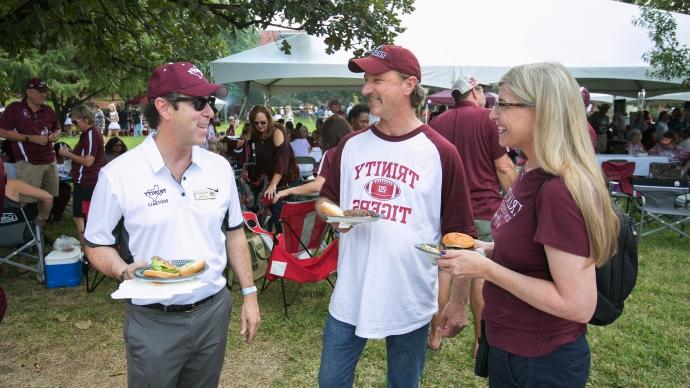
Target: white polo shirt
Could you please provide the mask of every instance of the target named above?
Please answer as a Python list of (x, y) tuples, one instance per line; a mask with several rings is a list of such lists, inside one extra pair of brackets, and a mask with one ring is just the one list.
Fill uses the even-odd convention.
[(181, 183), (177, 182), (165, 165), (153, 137), (149, 136), (141, 145), (125, 153), (108, 164), (100, 172), (98, 181), (92, 197), (85, 235), (88, 246), (111, 246), (117, 242), (113, 232), (120, 219), (124, 217), (124, 226), (129, 235), (129, 248), (135, 261), (148, 263), (154, 254), (168, 260), (187, 259), (205, 259), (210, 269), (199, 277), (206, 285), (197, 289), (192, 293), (161, 300), (147, 299), (133, 299), (131, 303), (140, 305), (154, 303), (169, 304), (190, 304), (215, 294), (226, 284), (222, 274), (227, 262), (224, 231), (239, 228), (242, 224), (242, 215), (232, 169), (224, 158), (195, 146), (192, 152), (192, 162), (184, 173)]

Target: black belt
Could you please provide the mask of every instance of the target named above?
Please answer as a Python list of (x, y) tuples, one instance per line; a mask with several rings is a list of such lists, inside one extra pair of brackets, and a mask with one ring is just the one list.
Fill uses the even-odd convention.
[(159, 303), (143, 305), (138, 306), (153, 309), (160, 310), (164, 312), (191, 312), (197, 307), (205, 303), (218, 294), (214, 294), (196, 302), (191, 304), (183, 305), (164, 305)]

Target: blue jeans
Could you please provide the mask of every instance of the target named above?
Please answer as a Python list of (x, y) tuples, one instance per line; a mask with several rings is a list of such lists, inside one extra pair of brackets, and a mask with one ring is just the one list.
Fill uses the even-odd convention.
[(549, 354), (539, 357), (524, 357), (509, 353), (491, 346), (489, 353), (489, 387), (585, 387), (589, 373), (591, 356), (588, 343), (585, 335), (581, 334), (574, 342), (563, 345)]
[[(323, 334), (323, 345), (319, 377), (319, 386), (323, 388), (338, 387), (352, 387), (357, 363), (368, 339), (355, 336), (356, 327), (337, 320), (329, 314)], [(418, 387), (420, 378), (424, 368), (429, 323), (422, 327), (407, 334), (389, 336), (385, 338), (387, 351), (387, 387)]]

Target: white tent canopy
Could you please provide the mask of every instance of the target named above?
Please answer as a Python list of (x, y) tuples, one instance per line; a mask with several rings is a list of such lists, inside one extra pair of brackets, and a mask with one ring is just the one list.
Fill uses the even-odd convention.
[[(632, 21), (640, 14), (637, 6), (610, 0), (490, 0), (471, 2), (448, 0), (417, 0), (414, 13), (402, 17), (402, 25), (408, 29), (397, 37), (395, 43), (411, 49), (419, 59), (422, 67), (422, 84), (447, 89), (460, 74), (473, 74), (485, 83), (496, 82), (510, 67), (518, 64), (543, 61), (557, 61), (566, 65), (583, 86), (587, 86), (590, 91), (635, 97), (640, 89), (645, 89), (648, 96), (682, 91), (679, 79), (668, 82), (647, 76), (648, 65), (641, 59), (643, 54), (654, 46), (642, 28), (633, 26)], [(265, 45), (211, 62), (211, 71), (216, 82), (231, 83), (252, 82), (273, 92), (312, 89), (356, 89), (362, 85), (362, 75), (349, 72), (346, 64), (352, 53), (341, 51), (328, 56), (322, 38), (302, 34), (286, 38), (292, 47), (290, 56), (281, 52), (279, 43)], [(690, 45), (690, 15), (674, 14), (678, 23), (677, 35), (682, 43)]]

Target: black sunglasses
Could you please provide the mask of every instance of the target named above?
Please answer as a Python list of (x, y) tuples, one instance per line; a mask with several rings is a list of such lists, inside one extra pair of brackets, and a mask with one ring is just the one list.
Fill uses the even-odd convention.
[(205, 108), (206, 104), (213, 107), (215, 102), (215, 97), (211, 96), (206, 98), (202, 97), (178, 97), (173, 100), (173, 102), (177, 102), (186, 101), (192, 102), (193, 107), (197, 111), (201, 111)]

